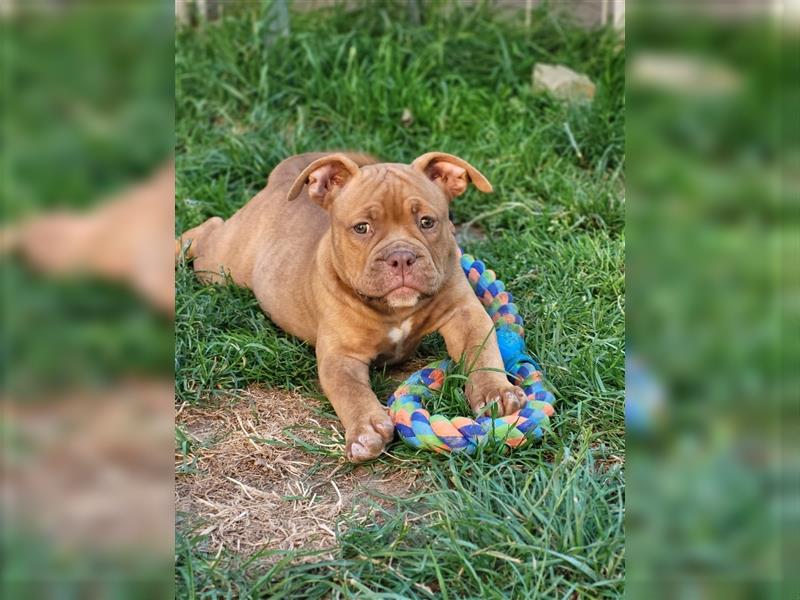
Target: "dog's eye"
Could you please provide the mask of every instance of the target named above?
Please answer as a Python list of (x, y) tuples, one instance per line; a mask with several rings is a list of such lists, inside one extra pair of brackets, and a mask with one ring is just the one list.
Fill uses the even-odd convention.
[(361, 234), (362, 235), (368, 233), (370, 229), (370, 225), (365, 222), (364, 222), (356, 224), (353, 228), (353, 229), (357, 234)]
[(424, 216), (420, 219), (419, 224), (420, 228), (425, 229), (431, 229), (435, 225), (436, 221), (432, 217)]

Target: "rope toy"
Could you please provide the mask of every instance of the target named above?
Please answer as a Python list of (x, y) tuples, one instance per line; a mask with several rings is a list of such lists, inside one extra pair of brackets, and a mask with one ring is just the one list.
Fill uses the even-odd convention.
[(430, 449), (440, 453), (449, 452), (472, 452), (491, 441), (502, 443), (511, 448), (520, 447), (532, 439), (541, 438), (549, 424), (549, 418), (553, 413), (553, 394), (545, 389), (541, 370), (537, 364), (525, 351), (523, 322), (511, 295), (493, 271), (487, 269), (484, 263), (467, 254), (463, 254), (459, 262), (471, 286), (495, 324), (498, 343), (509, 381), (520, 386), (528, 397), (526, 404), (513, 414), (497, 418), (482, 416), (475, 420), (464, 417), (449, 418), (439, 415), (430, 415), (422, 403), (434, 397), (434, 392), (440, 391), (448, 374), (455, 364), (448, 358), (430, 364), (413, 374), (397, 388), (387, 401), (390, 416), (400, 437), (412, 447)]

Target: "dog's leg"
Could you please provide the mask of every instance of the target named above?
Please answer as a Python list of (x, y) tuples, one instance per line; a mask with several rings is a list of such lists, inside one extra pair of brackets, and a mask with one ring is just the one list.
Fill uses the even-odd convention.
[(452, 359), (457, 361), (464, 357), (469, 371), (466, 387), (466, 394), (472, 408), (477, 415), (483, 413), (489, 404), (496, 403), (498, 411), (501, 415), (510, 414), (518, 410), (526, 398), (523, 390), (509, 382), (505, 374), (502, 358), (500, 354), (493, 322), (479, 302), (469, 302), (467, 306), (458, 309), (446, 323), (439, 330), (445, 340), (448, 352)]
[(394, 424), (370, 387), (368, 365), (360, 360), (318, 348), (317, 352), (320, 381), (324, 391), (345, 428), (346, 456), (351, 462), (361, 462), (377, 457), (394, 435)]
[(209, 236), (209, 234), (225, 223), (220, 217), (211, 217), (202, 224), (191, 229), (182, 234), (175, 242), (175, 257), (176, 263), (181, 253), (185, 248), (187, 260), (193, 258), (202, 252), (204, 240)]

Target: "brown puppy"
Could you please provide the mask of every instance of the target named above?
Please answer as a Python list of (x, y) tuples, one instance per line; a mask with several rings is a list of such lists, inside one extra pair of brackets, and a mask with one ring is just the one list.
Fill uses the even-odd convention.
[(484, 176), (461, 158), (442, 153), (426, 153), (410, 165), (379, 163), (370, 156), (348, 153), (298, 155), (281, 162), (270, 175), (267, 186), (226, 222), (216, 216), (182, 235), (177, 249), (186, 248), (196, 270), (207, 281), (218, 280), (224, 271), (238, 284), (252, 289), (263, 309), (278, 326), (315, 345), (321, 385), (346, 429), (346, 455), (355, 463), (377, 457), (394, 434), (392, 422), (368, 383), (370, 363), (394, 363), (407, 359), (423, 336), (437, 330), (444, 337), (449, 355), (458, 361), (464, 354), (473, 366), (465, 391), (475, 413), (482, 413), (494, 401), (503, 415), (519, 410), (525, 392), (506, 381), (492, 322), (461, 272), (453, 226), (448, 219), (449, 203), (472, 183), (484, 193), (493, 190)]

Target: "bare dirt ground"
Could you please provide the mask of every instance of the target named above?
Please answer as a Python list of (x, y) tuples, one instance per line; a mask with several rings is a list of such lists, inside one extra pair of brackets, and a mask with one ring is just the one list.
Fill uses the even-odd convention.
[(419, 487), (418, 474), (412, 469), (390, 468), (379, 464), (353, 467), (343, 460), (343, 433), (339, 422), (321, 415), (320, 401), (285, 391), (253, 388), (210, 407), (181, 406), (177, 409), (176, 424), (189, 440), (191, 450), (185, 455), (179, 447), (176, 453), (176, 508), (178, 516), (200, 524), (197, 532), (208, 536), (208, 551), (216, 552), (223, 548), (247, 555), (264, 549), (283, 550), (303, 549), (312, 550), (333, 547), (340, 518), (371, 519), (370, 505), (387, 503), (380, 496), (398, 497), (411, 494)]

